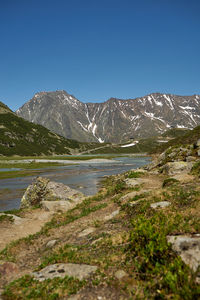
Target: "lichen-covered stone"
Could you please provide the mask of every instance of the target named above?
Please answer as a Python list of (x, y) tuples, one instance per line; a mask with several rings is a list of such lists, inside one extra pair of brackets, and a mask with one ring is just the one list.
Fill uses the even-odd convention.
[(191, 171), (192, 167), (192, 162), (178, 161), (174, 161), (176, 162), (169, 162), (164, 165), (162, 169), (162, 172), (163, 174), (172, 175), (179, 173), (183, 173), (184, 172), (186, 173)]
[[(21, 208), (29, 207), (44, 203), (44, 206), (53, 207), (59, 207), (55, 209), (58, 210), (60, 209), (62, 210), (63, 206), (65, 211), (69, 208), (70, 208), (79, 202), (83, 200), (84, 196), (83, 194), (61, 183), (50, 181), (46, 178), (40, 177), (38, 177), (27, 189), (21, 200)], [(47, 210), (53, 210), (48, 208), (47, 208)], [(58, 204), (56, 203), (58, 200)], [(62, 201), (63, 203), (60, 202)]]
[(98, 269), (96, 268), (98, 267), (89, 265), (83, 264), (63, 263), (57, 263), (59, 264), (54, 264), (46, 267), (38, 272), (35, 272), (31, 274), (35, 277), (36, 280), (43, 281), (46, 279), (52, 279), (56, 277), (65, 278), (63, 277), (68, 276), (76, 278), (80, 280), (82, 280), (88, 277)]
[(20, 207), (23, 208), (34, 206), (40, 204), (41, 202), (45, 197), (47, 193), (47, 189), (46, 188), (49, 181), (47, 178), (38, 177), (31, 185), (29, 185), (22, 198)]
[(172, 244), (172, 249), (178, 253), (181, 257), (184, 262), (188, 265), (196, 272), (200, 265), (200, 237), (199, 233), (191, 236), (184, 235), (174, 236), (167, 236), (167, 238), (168, 242)]

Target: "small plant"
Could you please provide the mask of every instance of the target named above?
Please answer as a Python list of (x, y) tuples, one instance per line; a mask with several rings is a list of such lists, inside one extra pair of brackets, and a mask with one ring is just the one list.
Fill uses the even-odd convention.
[(189, 188), (181, 187), (178, 189), (175, 188), (172, 193), (172, 196), (171, 196), (174, 202), (177, 206), (182, 207), (188, 206), (194, 204), (197, 199), (197, 197), (199, 194), (198, 192)]
[(163, 188), (166, 187), (177, 184), (180, 182), (176, 179), (174, 178), (168, 178), (164, 180), (162, 186)]
[(144, 174), (142, 172), (132, 171), (130, 171), (127, 176), (127, 178), (138, 178), (142, 176)]
[(4, 299), (39, 299), (54, 300), (63, 298), (63, 296), (75, 294), (78, 290), (86, 284), (86, 281), (84, 280), (81, 281), (67, 276), (63, 278), (57, 278), (51, 279), (53, 280), (48, 279), (42, 282), (37, 281), (32, 276), (26, 275), (14, 281), (7, 285), (3, 293)]
[(9, 222), (13, 223), (14, 221), (13, 217), (5, 214), (6, 215), (0, 215), (0, 223), (3, 222)]
[(191, 171), (192, 174), (200, 176), (200, 161), (198, 161), (195, 163), (194, 164)]

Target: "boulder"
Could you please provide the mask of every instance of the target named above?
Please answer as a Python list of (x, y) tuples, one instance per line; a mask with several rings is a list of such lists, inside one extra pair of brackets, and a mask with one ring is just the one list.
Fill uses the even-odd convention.
[(108, 221), (112, 219), (119, 214), (119, 209), (118, 209), (114, 211), (110, 214), (105, 216), (104, 219), (106, 221)]
[(56, 245), (58, 240), (54, 239), (56, 240), (51, 240), (46, 244), (46, 248), (52, 249), (50, 248), (52, 248)]
[(142, 178), (127, 178), (126, 180), (125, 178), (125, 182), (128, 188), (129, 187), (134, 187), (138, 185), (145, 184), (143, 183), (148, 183), (149, 181), (148, 179)]
[(46, 211), (55, 212), (60, 212), (58, 211), (64, 212), (68, 210), (73, 208), (77, 203), (75, 202), (63, 200), (59, 200), (61, 201), (41, 201), (42, 209), (43, 207)]
[(126, 203), (129, 199), (136, 197), (135, 196), (144, 194), (150, 192), (150, 190), (148, 189), (144, 189), (141, 191), (133, 191), (129, 193), (126, 194), (120, 198), (120, 200), (122, 203)]
[[(186, 158), (186, 162), (193, 162), (197, 160), (197, 158), (193, 156), (189, 156), (187, 157)], [(199, 151), (199, 150), (198, 149), (198, 151)]]
[(149, 206), (154, 209), (160, 208), (164, 208), (167, 207), (171, 205), (171, 203), (167, 201), (162, 201), (160, 202), (153, 203)]
[(191, 171), (193, 163), (191, 162), (180, 161), (176, 161), (174, 162), (169, 162), (165, 164), (162, 168), (162, 173), (168, 175), (172, 175), (182, 173), (187, 173)]
[(29, 185), (22, 198), (20, 208), (30, 207), (36, 205), (40, 204), (46, 195), (46, 188), (49, 181), (47, 178), (38, 177), (31, 185)]
[(79, 237), (83, 237), (88, 235), (94, 232), (95, 230), (96, 229), (92, 227), (88, 227), (90, 228), (87, 228), (79, 233), (78, 236)]
[(54, 182), (42, 177), (37, 177), (33, 182), (27, 189), (21, 200), (21, 208), (29, 207), (41, 204), (43, 203), (44, 207), (48, 210), (52, 210), (52, 209), (56, 208), (56, 210), (66, 210), (73, 207), (79, 202), (83, 200), (84, 196), (83, 194), (61, 183)]
[(59, 263), (51, 265), (50, 265), (41, 270), (37, 272), (32, 272), (33, 277), (39, 281), (43, 281), (47, 279), (52, 279), (56, 277), (64, 278), (66, 276), (77, 278), (77, 279), (82, 280), (88, 277), (97, 270), (97, 266), (93, 266), (84, 264), (64, 263)]
[(194, 234), (196, 235), (189, 236), (185, 235), (173, 236), (167, 236), (167, 241), (172, 244), (172, 249), (178, 253), (181, 257), (184, 262), (194, 271), (198, 271), (197, 270), (200, 265), (200, 234)]
[(194, 180), (194, 176), (189, 174), (184, 173), (180, 174), (177, 174), (171, 177), (177, 180), (182, 183), (188, 183), (193, 181)]
[(115, 275), (115, 277), (119, 280), (120, 280), (124, 277), (129, 275), (123, 270), (117, 270), (114, 275)]
[(194, 145), (196, 146), (194, 147), (200, 147), (200, 139), (198, 139)]

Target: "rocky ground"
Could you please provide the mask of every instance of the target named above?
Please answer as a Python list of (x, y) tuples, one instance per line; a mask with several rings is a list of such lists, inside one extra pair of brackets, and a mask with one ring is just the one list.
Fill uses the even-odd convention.
[(18, 218), (7, 215), (0, 215), (0, 242), (2, 250), (0, 254), (0, 286), (2, 299), (68, 299), (72, 300), (87, 299), (195, 299), (200, 299), (200, 275), (199, 271), (200, 259), (200, 198), (199, 159), (196, 153), (176, 148), (169, 150), (156, 159), (151, 165), (143, 169), (130, 171), (125, 174), (110, 177), (105, 180), (102, 188), (95, 197), (86, 198), (81, 194), (62, 185), (39, 178), (28, 188), (22, 200), (22, 209), (16, 212)]

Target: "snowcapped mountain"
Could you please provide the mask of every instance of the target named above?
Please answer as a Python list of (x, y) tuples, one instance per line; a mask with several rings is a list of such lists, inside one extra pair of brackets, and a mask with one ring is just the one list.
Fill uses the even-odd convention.
[(68, 138), (72, 138), (80, 141), (111, 142), (115, 143), (124, 142), (128, 140), (132, 137), (136, 138), (141, 137), (147, 137), (162, 133), (170, 128), (176, 127), (179, 128), (192, 128), (200, 124), (200, 95), (184, 96), (180, 96), (169, 94), (154, 93), (140, 98), (123, 100), (121, 99), (111, 98), (103, 103), (83, 103), (71, 95), (64, 91), (56, 91), (54, 92), (42, 92), (35, 94), (33, 98), (16, 111), (18, 115), (32, 122), (42, 125), (55, 132)]

